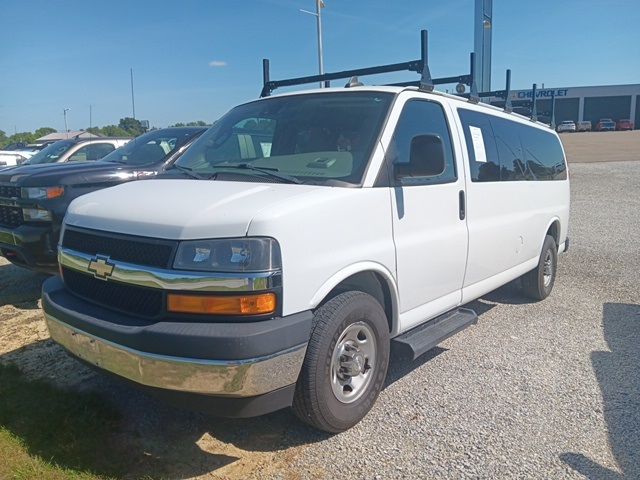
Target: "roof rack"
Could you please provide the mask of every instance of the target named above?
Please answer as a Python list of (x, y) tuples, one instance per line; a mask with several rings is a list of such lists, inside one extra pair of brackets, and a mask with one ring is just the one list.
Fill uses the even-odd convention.
[(263, 87), (259, 97), (268, 97), (276, 89), (282, 87), (323, 82), (326, 87), (330, 87), (330, 80), (349, 79), (345, 87), (351, 87), (363, 85), (358, 80), (358, 76), (363, 76), (402, 71), (411, 71), (420, 74), (420, 80), (387, 84), (385, 86), (416, 87), (423, 91), (432, 92), (436, 85), (459, 83), (470, 87), (470, 93), (455, 94), (458, 96), (466, 98), (473, 103), (479, 103), (481, 98), (490, 97), (500, 97), (505, 98), (505, 111), (510, 113), (512, 109), (510, 94), (511, 70), (506, 70), (506, 84), (504, 90), (485, 92), (478, 92), (474, 80), (474, 53), (470, 53), (470, 69), (468, 74), (437, 78), (432, 78), (430, 72), (428, 64), (428, 30), (421, 30), (421, 58), (405, 62), (315, 75), (278, 80), (270, 80), (270, 60), (265, 58), (262, 62), (263, 70)]
[(388, 86), (416, 86), (425, 91), (432, 91), (437, 84), (461, 83), (472, 86), (472, 75), (468, 74), (432, 79), (428, 65), (428, 30), (421, 30), (421, 58), (405, 62), (357, 69), (279, 80), (270, 80), (270, 63), (268, 59), (263, 59), (263, 86), (260, 96), (264, 97), (268, 96), (276, 89), (281, 87), (322, 82), (327, 86), (331, 80), (348, 79), (354, 77), (403, 71), (411, 71), (421, 74), (419, 81), (395, 83)]
[[(505, 99), (505, 104), (504, 111), (508, 113), (512, 113), (511, 88), (511, 70), (507, 68), (506, 72), (505, 85), (505, 89), (501, 90), (488, 91), (484, 92), (476, 92), (475, 96), (481, 99), (489, 97), (497, 97)], [(473, 95), (473, 90), (472, 93), (455, 94), (459, 96), (470, 99), (470, 102)]]

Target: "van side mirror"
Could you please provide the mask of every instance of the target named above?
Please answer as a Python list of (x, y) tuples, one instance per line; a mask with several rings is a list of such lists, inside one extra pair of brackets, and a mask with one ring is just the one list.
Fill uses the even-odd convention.
[(428, 134), (424, 135), (418, 135), (412, 138), (410, 148), (409, 163), (394, 163), (394, 170), (396, 179), (407, 177), (428, 177), (437, 176), (443, 173), (445, 169), (445, 161), (444, 146), (440, 136), (433, 134)]

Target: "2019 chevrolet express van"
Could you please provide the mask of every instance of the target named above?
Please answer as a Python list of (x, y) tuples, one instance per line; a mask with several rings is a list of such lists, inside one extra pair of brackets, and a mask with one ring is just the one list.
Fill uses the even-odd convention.
[(43, 285), (43, 306), (51, 337), (77, 357), (133, 382), (182, 401), (191, 400), (224, 416), (254, 416), (291, 405), (301, 420), (327, 432), (343, 431), (358, 422), (371, 408), (384, 384), (392, 341), (415, 357), (477, 320), (476, 314), (463, 305), (521, 276), (525, 295), (542, 301), (554, 287), (558, 254), (568, 249), (569, 184), (564, 153), (556, 132), (539, 123), (454, 96), (407, 87), (360, 87), (322, 89), (265, 98), (236, 107), (205, 132), (176, 163), (174, 174), (94, 192), (75, 200), (67, 211), (59, 251), (61, 277), (48, 279)]

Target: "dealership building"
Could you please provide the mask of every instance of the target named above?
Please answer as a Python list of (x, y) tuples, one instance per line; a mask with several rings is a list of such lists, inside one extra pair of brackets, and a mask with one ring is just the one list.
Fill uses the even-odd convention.
[[(536, 108), (539, 121), (550, 123), (553, 109), (555, 125), (564, 120), (583, 121), (590, 121), (593, 126), (602, 118), (610, 118), (616, 121), (623, 119), (630, 119), (635, 122), (635, 129), (640, 128), (640, 84), (550, 88), (537, 88), (536, 93)], [(511, 100), (514, 111), (529, 116), (532, 108), (532, 89), (527, 90), (515, 90), (511, 92)], [(504, 98), (492, 97), (487, 100), (493, 105), (504, 107)]]

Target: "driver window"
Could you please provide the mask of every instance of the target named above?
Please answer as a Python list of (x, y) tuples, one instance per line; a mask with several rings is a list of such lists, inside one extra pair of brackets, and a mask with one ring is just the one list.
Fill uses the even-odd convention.
[(457, 178), (452, 145), (447, 122), (442, 107), (436, 102), (420, 100), (409, 100), (405, 105), (399, 119), (387, 153), (387, 159), (392, 162), (409, 164), (411, 142), (414, 137), (419, 135), (434, 134), (439, 136), (443, 142), (445, 157), (445, 170), (440, 175), (429, 177), (405, 177), (400, 180), (402, 186), (450, 183), (455, 182)]

